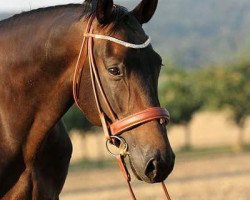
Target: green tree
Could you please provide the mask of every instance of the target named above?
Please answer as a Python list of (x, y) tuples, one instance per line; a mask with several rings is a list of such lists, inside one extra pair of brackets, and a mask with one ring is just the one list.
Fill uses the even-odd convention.
[(202, 103), (195, 93), (195, 90), (193, 90), (192, 71), (188, 71), (183, 69), (171, 67), (165, 70), (162, 76), (159, 88), (160, 98), (161, 103), (167, 107), (170, 112), (171, 116), (171, 122), (175, 124), (183, 124), (185, 127), (185, 144), (184, 148), (189, 149), (191, 146), (191, 135), (189, 125), (190, 120), (191, 120), (194, 113), (201, 107)]
[(74, 106), (64, 115), (63, 119), (67, 129), (69, 131), (73, 129), (77, 129), (87, 131), (85, 130), (89, 130), (92, 126), (90, 122), (86, 119), (81, 111), (75, 106)]
[(230, 66), (210, 67), (210, 68), (198, 70), (195, 75), (194, 81), (198, 83), (194, 85), (194, 89), (203, 103), (203, 109), (211, 110), (212, 109), (220, 110), (225, 109), (229, 109), (231, 112), (233, 121), (237, 124), (240, 129), (238, 137), (238, 143), (240, 147), (244, 146), (244, 130), (243, 132), (246, 117), (250, 114), (250, 75), (250, 63), (237, 63)]
[(223, 95), (226, 89), (226, 85), (224, 81), (226, 73), (226, 68), (222, 67), (208, 67), (210, 68), (205, 68), (197, 69), (193, 74), (192, 84), (193, 88), (192, 88), (194, 93), (195, 93), (197, 98), (202, 102), (202, 109), (211, 110), (216, 110), (221, 109), (222, 106), (221, 95)]
[(226, 89), (224, 95), (221, 96), (221, 102), (224, 106), (225, 107), (229, 107), (232, 112), (232, 117), (236, 124), (239, 126), (240, 130), (238, 140), (239, 146), (243, 147), (244, 145), (244, 127), (246, 118), (250, 113), (250, 63), (238, 63), (240, 64), (233, 65), (228, 68), (224, 81), (225, 87)]

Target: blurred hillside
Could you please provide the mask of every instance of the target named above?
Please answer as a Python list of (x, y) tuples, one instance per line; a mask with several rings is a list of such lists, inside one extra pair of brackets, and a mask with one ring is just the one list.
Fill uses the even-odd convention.
[(156, 40), (157, 47), (167, 59), (171, 59), (171, 61), (179, 66), (184, 67), (188, 66), (191, 67), (196, 66), (213, 65), (219, 63), (229, 62), (236, 59), (243, 54), (250, 51), (250, 1), (246, 0), (184, 0), (168, 0), (170, 1), (161, 0), (158, 12), (148, 28), (154, 41)]
[[(160, 0), (157, 12), (152, 21), (145, 26), (147, 33), (152, 37), (155, 48), (159, 51), (164, 59), (181, 67), (195, 67), (207, 65), (213, 65), (219, 63), (230, 62), (238, 58), (247, 54), (250, 50), (250, 0), (244, 0), (187, 0), (183, 1), (181, 0)], [(129, 7), (130, 9), (134, 7), (138, 1), (124, 1), (122, 2), (117, 0), (117, 2)], [(0, 19), (6, 18), (12, 14), (0, 14)]]

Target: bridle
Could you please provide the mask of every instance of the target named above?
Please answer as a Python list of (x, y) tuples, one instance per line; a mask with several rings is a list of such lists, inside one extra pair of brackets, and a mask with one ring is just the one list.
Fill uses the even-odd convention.
[[(84, 33), (82, 42), (79, 54), (76, 65), (73, 81), (73, 94), (75, 102), (79, 109), (81, 110), (81, 107), (79, 105), (79, 93), (80, 85), (84, 64), (88, 56), (89, 67), (90, 69), (91, 82), (93, 89), (95, 100), (99, 115), (102, 125), (103, 130), (105, 134), (107, 141), (106, 145), (109, 152), (108, 143), (115, 145), (119, 144), (120, 151), (119, 154), (112, 154), (115, 156), (127, 182), (132, 198), (132, 199), (137, 200), (130, 184), (131, 179), (124, 160), (127, 154), (127, 149), (128, 145), (124, 139), (120, 137), (122, 133), (134, 128), (139, 125), (155, 120), (160, 120), (160, 124), (168, 124), (170, 119), (169, 112), (165, 108), (155, 107), (151, 107), (137, 113), (131, 115), (122, 119), (119, 119), (113, 110), (106, 96), (99, 77), (93, 53), (93, 38), (97, 39), (108, 40), (113, 42), (124, 46), (128, 48), (135, 48), (135, 49), (147, 47), (150, 43), (150, 37), (146, 42), (142, 44), (133, 44), (108, 36), (103, 35), (93, 34), (93, 29), (92, 24), (95, 16), (91, 16), (88, 21), (86, 29)], [(113, 123), (110, 123), (106, 114), (101, 106), (98, 91), (107, 110), (110, 119)], [(164, 182), (162, 182), (162, 186), (165, 193), (167, 199), (170, 200), (168, 192)], [(84, 53), (83, 49), (87, 45), (87, 53)]]
[[(147, 47), (150, 43), (150, 38), (143, 44), (138, 45), (125, 42), (109, 36), (93, 34), (93, 30), (92, 23), (95, 17), (91, 16), (87, 24), (86, 30), (83, 36), (83, 39), (80, 50), (76, 65), (73, 81), (73, 94), (76, 105), (81, 109), (79, 105), (79, 93), (80, 85), (84, 64), (88, 56), (88, 58), (92, 85), (96, 104), (104, 132), (108, 142), (112, 144), (117, 144), (117, 139), (120, 144), (120, 148), (122, 149), (119, 154), (114, 154), (123, 173), (128, 185), (132, 199), (137, 200), (130, 184), (131, 180), (130, 175), (127, 169), (126, 164), (124, 159), (127, 154), (127, 145), (125, 140), (119, 136), (124, 132), (134, 128), (138, 125), (146, 123), (150, 121), (156, 120), (160, 120), (160, 123), (164, 124), (168, 124), (170, 119), (169, 113), (166, 109), (158, 107), (152, 107), (131, 115), (122, 119), (118, 119), (117, 115), (114, 112), (106, 96), (101, 83), (97, 70), (93, 54), (93, 38), (107, 40), (111, 41), (129, 48), (135, 48), (135, 49)], [(108, 122), (106, 113), (103, 110), (101, 106), (97, 90), (99, 90), (100, 94), (105, 105), (110, 115), (109, 115), (113, 123)], [(167, 199), (171, 200), (164, 182), (162, 182), (162, 186), (165, 193)], [(87, 54), (85, 57), (83, 50), (86, 43), (87, 45)]]

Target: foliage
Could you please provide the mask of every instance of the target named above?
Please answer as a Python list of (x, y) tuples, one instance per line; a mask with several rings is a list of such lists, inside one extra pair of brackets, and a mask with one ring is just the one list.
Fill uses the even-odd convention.
[(187, 123), (192, 117), (193, 113), (197, 111), (201, 106), (201, 101), (197, 98), (192, 86), (192, 82), (190, 72), (182, 69), (177, 69), (173, 67), (165, 70), (164, 77), (161, 81), (159, 89), (160, 99), (161, 103), (167, 107), (171, 114), (171, 121), (174, 123)]
[(222, 76), (221, 84), (224, 88), (220, 97), (218, 101), (225, 107), (229, 107), (232, 112), (232, 116), (234, 120), (239, 126), (243, 126), (245, 121), (245, 119), (250, 113), (250, 63), (241, 63), (239, 64), (235, 64), (227, 68), (223, 77)]
[(64, 115), (63, 119), (67, 129), (69, 131), (73, 129), (88, 130), (92, 127), (92, 126), (84, 116), (82, 112), (75, 106), (74, 106)]
[(197, 95), (196, 99), (197, 98), (201, 100), (199, 101), (202, 101), (202, 108), (208, 110), (216, 110), (220, 109), (223, 105), (222, 106), (222, 102), (220, 99), (226, 89), (225, 86), (223, 78), (224, 79), (225, 78), (226, 68), (224, 67), (211, 67), (209, 68), (199, 69), (195, 71), (192, 75), (193, 79), (193, 83), (192, 87), (195, 92)]
[(161, 102), (169, 108), (172, 118), (172, 122), (177, 123), (185, 123), (189, 121), (194, 113), (195, 112), (200, 109), (213, 110), (229, 109), (232, 114), (232, 118), (239, 126), (243, 126), (245, 118), (250, 114), (250, 62), (245, 62), (241, 63), (236, 63), (229, 66), (221, 66), (197, 69), (195, 70), (189, 70), (170, 68), (163, 73), (163, 77), (159, 87), (160, 91), (160, 96)]

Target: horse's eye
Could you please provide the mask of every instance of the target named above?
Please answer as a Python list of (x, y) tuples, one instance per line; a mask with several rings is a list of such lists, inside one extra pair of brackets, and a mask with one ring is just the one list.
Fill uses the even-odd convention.
[(112, 67), (108, 69), (108, 72), (113, 75), (116, 76), (120, 76), (121, 74), (121, 72), (119, 68), (117, 67)]

